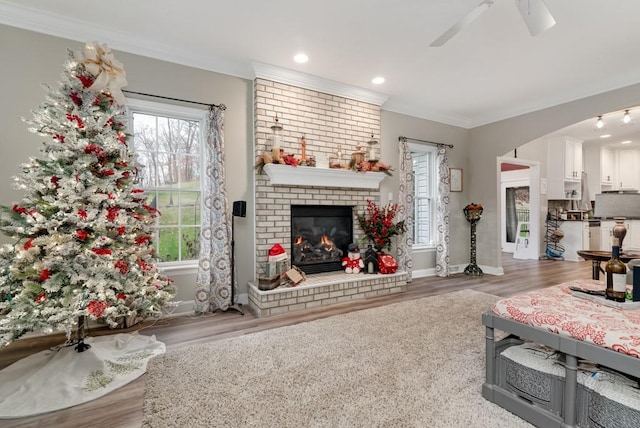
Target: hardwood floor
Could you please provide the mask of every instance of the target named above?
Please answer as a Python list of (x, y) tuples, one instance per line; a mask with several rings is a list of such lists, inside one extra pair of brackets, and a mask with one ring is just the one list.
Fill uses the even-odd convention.
[[(147, 335), (156, 335), (157, 339), (165, 343), (168, 351), (199, 343), (213, 341), (326, 317), (338, 314), (387, 304), (460, 290), (471, 289), (504, 297), (580, 278), (591, 278), (591, 262), (569, 262), (546, 260), (514, 260), (510, 254), (503, 254), (504, 276), (469, 277), (463, 274), (456, 274), (446, 278), (431, 277), (415, 279), (408, 287), (407, 292), (361, 301), (350, 302), (300, 313), (293, 313), (260, 319), (254, 317), (249, 313), (243, 316), (234, 311), (204, 315), (184, 316), (160, 320), (154, 324), (147, 324), (127, 330), (92, 330), (89, 335), (111, 334), (138, 330)], [(142, 407), (145, 382), (145, 375), (135, 381), (97, 400), (68, 409), (33, 417), (10, 420), (0, 420), (0, 427), (140, 427), (142, 419)], [(0, 351), (0, 369), (26, 356), (57, 345), (64, 342), (64, 336), (57, 335), (20, 340)]]

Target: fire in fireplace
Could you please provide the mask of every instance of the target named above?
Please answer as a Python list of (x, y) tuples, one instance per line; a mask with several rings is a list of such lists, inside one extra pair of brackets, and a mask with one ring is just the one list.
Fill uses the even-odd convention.
[(291, 205), (291, 244), (292, 264), (308, 274), (342, 270), (341, 260), (347, 253), (348, 245), (353, 242), (353, 227), (352, 206), (347, 206)]

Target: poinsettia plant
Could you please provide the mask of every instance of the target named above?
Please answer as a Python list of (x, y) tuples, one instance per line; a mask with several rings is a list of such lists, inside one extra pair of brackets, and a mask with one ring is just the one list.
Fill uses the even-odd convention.
[(368, 199), (366, 212), (362, 214), (356, 214), (359, 225), (366, 237), (363, 240), (369, 239), (377, 252), (382, 252), (391, 248), (391, 237), (399, 235), (405, 232), (405, 220), (394, 222), (398, 209), (398, 205), (390, 203), (383, 207), (379, 207), (376, 203)]

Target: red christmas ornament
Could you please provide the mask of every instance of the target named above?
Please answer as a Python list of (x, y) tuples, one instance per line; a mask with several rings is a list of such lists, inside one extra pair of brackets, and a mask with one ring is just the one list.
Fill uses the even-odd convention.
[(96, 317), (98, 317), (102, 316), (105, 310), (105, 309), (109, 307), (108, 303), (99, 301), (91, 301), (87, 306), (87, 311), (92, 315)]
[(149, 236), (140, 236), (135, 239), (135, 242), (137, 245), (141, 245), (146, 243), (150, 241), (151, 237)]
[(43, 281), (44, 281), (50, 277), (50, 271), (47, 269), (43, 269), (40, 274), (40, 280)]
[(82, 229), (80, 229), (76, 231), (76, 236), (79, 240), (84, 241), (89, 235), (90, 234), (86, 231)]
[(119, 270), (121, 274), (125, 274), (128, 273), (129, 269), (129, 266), (127, 261), (123, 260), (118, 260), (114, 265), (115, 268)]
[(106, 248), (95, 248), (91, 250), (98, 255), (111, 255), (112, 253), (112, 251), (110, 249)]
[(66, 116), (67, 120), (71, 121), (72, 122), (76, 122), (77, 126), (79, 129), (83, 129), (84, 127), (84, 121), (78, 116), (67, 113)]
[(46, 299), (45, 292), (43, 291), (41, 292), (40, 292), (35, 300), (36, 303), (41, 303), (45, 301), (46, 301)]
[(118, 207), (108, 207), (107, 209), (108, 213), (107, 215), (107, 219), (113, 222), (115, 219), (119, 214), (120, 208)]
[(81, 81), (84, 88), (88, 88), (93, 85), (94, 82), (92, 78), (82, 75), (77, 75), (76, 77)]
[(123, 293), (118, 293), (116, 297), (121, 300), (125, 300), (126, 299), (126, 295)]
[(72, 100), (77, 106), (81, 106), (82, 104), (82, 100), (80, 96), (79, 96), (77, 92), (72, 92), (70, 95), (70, 96)]
[(33, 247), (33, 242), (34, 238), (29, 238), (25, 244), (23, 245), (23, 249), (26, 250), (27, 250)]
[(78, 209), (78, 214), (81, 219), (86, 220), (87, 218), (87, 214), (85, 210), (81, 209), (79, 211)]
[(65, 136), (60, 134), (55, 134), (57, 135), (54, 135), (53, 139), (59, 141), (60, 143), (64, 143), (65, 141)]
[(57, 188), (59, 187), (59, 182), (60, 178), (56, 176), (53, 176), (50, 180), (53, 185)]
[(126, 230), (125, 226), (119, 226), (117, 230), (118, 234), (118, 235), (122, 235), (124, 234)]

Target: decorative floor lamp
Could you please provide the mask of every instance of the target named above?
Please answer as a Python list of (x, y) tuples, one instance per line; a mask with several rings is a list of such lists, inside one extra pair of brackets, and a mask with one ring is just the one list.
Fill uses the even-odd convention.
[(612, 236), (619, 239), (620, 253), (623, 253), (623, 241), (627, 233), (625, 222), (626, 218), (640, 218), (640, 193), (635, 192), (616, 191), (612, 191), (595, 195), (595, 205), (594, 216), (601, 218), (613, 218), (615, 224), (612, 230)]
[(470, 235), (470, 264), (465, 268), (464, 272), (466, 275), (479, 276), (483, 276), (483, 271), (476, 263), (476, 225), (480, 220), (483, 212), (483, 208), (481, 204), (477, 204), (471, 203), (466, 206), (463, 211), (467, 220), (471, 224)]

